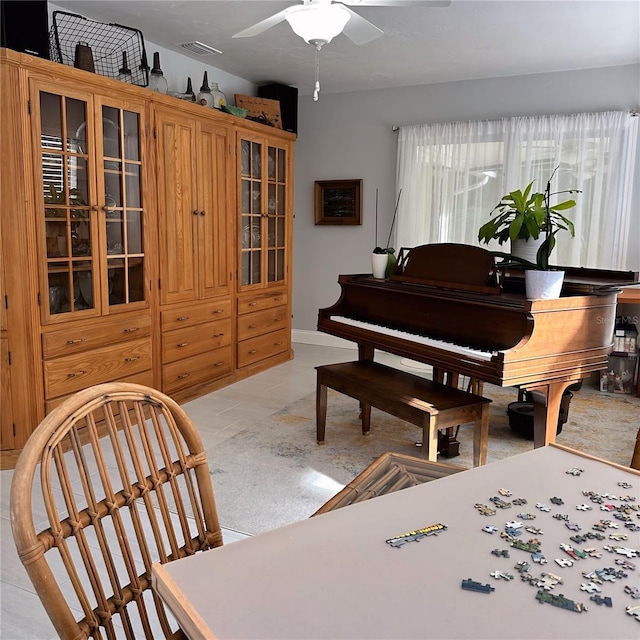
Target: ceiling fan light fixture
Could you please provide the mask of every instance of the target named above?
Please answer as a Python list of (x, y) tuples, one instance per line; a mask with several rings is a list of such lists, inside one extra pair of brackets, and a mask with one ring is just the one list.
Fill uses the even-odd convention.
[(292, 7), (287, 10), (285, 17), (294, 32), (308, 43), (321, 42), (325, 44), (341, 33), (351, 16), (348, 10), (340, 4), (323, 4), (316, 6), (307, 4)]

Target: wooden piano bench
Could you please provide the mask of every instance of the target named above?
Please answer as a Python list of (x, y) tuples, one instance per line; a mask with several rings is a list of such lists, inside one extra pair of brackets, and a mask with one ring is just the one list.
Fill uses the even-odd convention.
[(380, 456), (340, 491), (315, 512), (314, 516), (375, 497), (434, 480), (465, 470), (464, 468), (444, 463), (427, 461), (421, 458), (398, 453), (386, 452)]
[(437, 430), (474, 422), (473, 462), (474, 466), (485, 464), (487, 452), (489, 417), (489, 399), (438, 383), (371, 361), (364, 360), (317, 367), (316, 412), (317, 440), (319, 444), (324, 443), (327, 406), (327, 386), (361, 402), (362, 433), (367, 436), (370, 431), (371, 406), (422, 428), (423, 434), (422, 455), (431, 461), (437, 461)]

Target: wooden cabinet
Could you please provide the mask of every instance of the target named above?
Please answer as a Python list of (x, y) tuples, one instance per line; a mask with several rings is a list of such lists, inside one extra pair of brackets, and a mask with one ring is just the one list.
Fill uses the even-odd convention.
[(263, 136), (249, 136), (241, 131), (238, 135), (237, 178), (238, 266), (238, 366), (242, 367), (285, 354), (289, 357), (291, 346), (289, 326), (291, 313), (290, 269), (292, 222), (292, 145)]
[(231, 295), (231, 218), (227, 215), (229, 196), (229, 150), (228, 129), (222, 125), (191, 117), (186, 117), (177, 110), (168, 110), (157, 108), (155, 112), (156, 149), (158, 177), (158, 200), (160, 255), (160, 303), (167, 304), (204, 299), (219, 295)]
[(232, 200), (229, 127), (224, 124), (158, 107), (155, 111), (156, 153), (158, 161), (158, 196), (160, 259), (160, 299), (162, 318), (162, 388), (182, 399), (197, 394), (209, 383), (230, 374), (234, 368), (231, 345), (233, 338), (231, 319), (233, 308), (231, 297), (233, 280), (232, 219), (229, 204)]
[(116, 379), (154, 386), (182, 401), (235, 381), (292, 357), (290, 340), (293, 135), (125, 83), (0, 48), (0, 125), (2, 168), (0, 175), (0, 353), (2, 378), (0, 443), (2, 468), (13, 466), (24, 443), (45, 414), (80, 388)]

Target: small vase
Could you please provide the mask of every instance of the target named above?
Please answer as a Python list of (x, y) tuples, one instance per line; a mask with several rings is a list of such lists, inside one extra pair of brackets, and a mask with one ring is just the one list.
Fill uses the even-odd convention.
[(372, 261), (372, 273), (374, 278), (379, 279), (384, 279), (387, 267), (388, 259), (388, 254), (372, 253), (371, 259)]

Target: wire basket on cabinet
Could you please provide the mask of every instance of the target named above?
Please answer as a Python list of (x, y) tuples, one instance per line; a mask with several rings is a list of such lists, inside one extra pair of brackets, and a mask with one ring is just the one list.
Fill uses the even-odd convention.
[[(139, 30), (117, 24), (109, 24), (91, 20), (80, 15), (54, 10), (50, 38), (50, 53), (52, 61), (74, 66), (77, 45), (81, 44), (90, 47), (94, 63), (95, 73), (140, 86), (148, 86), (148, 67), (143, 35)], [(126, 67), (131, 74), (123, 74), (123, 53), (126, 53)]]

